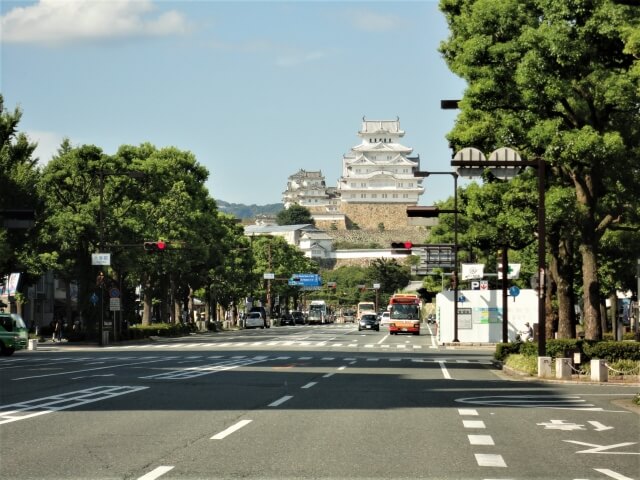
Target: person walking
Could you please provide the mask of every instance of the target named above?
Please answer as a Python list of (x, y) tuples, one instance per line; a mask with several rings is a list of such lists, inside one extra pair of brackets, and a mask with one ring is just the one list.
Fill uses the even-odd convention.
[(59, 319), (55, 318), (52, 323), (52, 341), (55, 342), (57, 341), (59, 336), (60, 336), (61, 330), (61, 323)]

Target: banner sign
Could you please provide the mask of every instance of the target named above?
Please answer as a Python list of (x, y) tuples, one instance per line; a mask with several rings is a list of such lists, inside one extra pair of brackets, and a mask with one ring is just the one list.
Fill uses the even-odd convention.
[(461, 266), (461, 276), (462, 280), (478, 279), (482, 279), (484, 275), (484, 264), (466, 264), (462, 263)]

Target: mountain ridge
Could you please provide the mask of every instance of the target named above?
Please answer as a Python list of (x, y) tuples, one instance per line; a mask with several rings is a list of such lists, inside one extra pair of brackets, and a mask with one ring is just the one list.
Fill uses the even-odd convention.
[(241, 220), (252, 219), (259, 215), (271, 215), (275, 216), (279, 212), (284, 209), (284, 205), (280, 203), (261, 205), (252, 204), (250, 205), (227, 202), (216, 198), (216, 202), (220, 211), (229, 214), (233, 215)]

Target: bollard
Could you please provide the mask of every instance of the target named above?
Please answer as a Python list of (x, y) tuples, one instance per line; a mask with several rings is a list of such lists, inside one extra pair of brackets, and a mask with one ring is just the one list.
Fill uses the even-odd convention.
[(538, 357), (538, 377), (551, 377), (551, 357), (545, 357)]
[(29, 339), (28, 342), (28, 350), (37, 350), (37, 346), (38, 340), (36, 339)]
[(597, 359), (592, 359), (590, 364), (591, 368), (591, 380), (598, 382), (608, 382), (608, 369), (605, 364), (605, 360)]
[(570, 358), (556, 358), (556, 379), (569, 380), (572, 378), (572, 366)]

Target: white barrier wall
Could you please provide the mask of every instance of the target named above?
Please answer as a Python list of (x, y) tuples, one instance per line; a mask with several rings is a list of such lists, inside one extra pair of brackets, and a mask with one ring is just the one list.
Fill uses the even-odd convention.
[[(502, 290), (460, 290), (458, 294), (458, 340), (462, 343), (498, 343), (502, 341)], [(536, 331), (538, 316), (538, 299), (537, 294), (533, 289), (520, 290), (519, 296), (514, 297), (508, 296), (508, 336), (510, 341), (514, 341), (517, 333), (525, 329), (525, 323), (529, 322)], [(451, 343), (454, 338), (454, 291), (446, 291), (436, 295), (437, 339), (439, 344)]]

